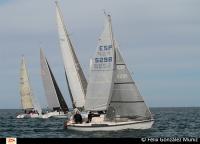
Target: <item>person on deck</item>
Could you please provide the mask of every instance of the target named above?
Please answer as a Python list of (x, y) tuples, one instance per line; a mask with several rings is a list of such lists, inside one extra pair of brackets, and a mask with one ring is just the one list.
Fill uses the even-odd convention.
[(90, 123), (92, 119), (93, 115), (91, 111), (90, 111), (88, 115), (88, 119), (87, 123)]
[(74, 116), (74, 119), (75, 123), (82, 123), (82, 117), (80, 113), (79, 112), (78, 110)]

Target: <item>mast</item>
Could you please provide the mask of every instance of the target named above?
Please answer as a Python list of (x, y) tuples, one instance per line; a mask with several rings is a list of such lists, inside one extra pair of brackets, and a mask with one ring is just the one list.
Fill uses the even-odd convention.
[(71, 97), (73, 105), (76, 107), (80, 108), (84, 106), (85, 102), (85, 98), (87, 85), (87, 82), (81, 67), (77, 57), (75, 53), (74, 48), (67, 32), (67, 30), (64, 24), (64, 21), (62, 16), (61, 11), (58, 5), (58, 2), (54, 2), (56, 3), (56, 13), (58, 30), (60, 46), (63, 59), (64, 63), (65, 72), (66, 74), (66, 78), (69, 90), (69, 93)]
[(68, 89), (71, 100), (72, 102), (72, 106), (74, 110), (76, 108), (72, 94), (69, 84), (69, 83), (66, 72), (65, 70), (65, 75)]
[[(111, 14), (110, 16), (110, 14), (106, 14), (104, 11), (104, 13), (108, 18), (109, 25), (110, 37), (111, 37), (112, 45), (114, 49), (113, 48), (114, 52), (114, 64), (115, 62), (114, 66), (116, 63), (116, 52), (115, 48), (116, 50), (115, 46), (114, 37), (112, 26)], [(114, 68), (115, 70), (115, 67)]]

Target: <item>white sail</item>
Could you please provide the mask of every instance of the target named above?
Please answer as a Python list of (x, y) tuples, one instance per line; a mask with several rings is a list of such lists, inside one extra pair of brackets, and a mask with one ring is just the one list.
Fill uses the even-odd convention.
[(20, 92), (21, 98), (22, 108), (25, 109), (31, 109), (35, 108), (33, 106), (32, 96), (32, 93), (29, 82), (28, 73), (27, 71), (25, 61), (23, 56), (22, 59), (20, 73)]
[[(119, 47), (114, 39), (112, 31), (111, 19), (110, 15), (106, 15), (106, 22), (103, 33), (101, 34), (97, 48), (95, 56), (90, 60), (90, 69), (89, 80), (87, 90), (85, 106), (85, 110), (91, 112), (93, 111), (95, 116), (91, 116), (94, 114), (88, 113), (88, 121), (81, 123), (75, 123), (71, 119), (65, 122), (65, 128), (69, 129), (81, 131), (114, 131), (128, 129), (148, 129), (152, 127), (154, 120), (149, 109), (146, 105), (130, 74), (124, 61), (119, 51)], [(98, 115), (95, 114), (98, 111)]]
[[(146, 119), (151, 118), (151, 114), (136, 86), (119, 51), (119, 47), (113, 39), (111, 20), (110, 16), (108, 14), (106, 21), (105, 27), (103, 32), (99, 40), (95, 57), (92, 60), (91, 69), (88, 86), (87, 92), (86, 99), (85, 109), (95, 111), (107, 110), (107, 116), (118, 117), (127, 117), (125, 118), (131, 117), (135, 118)], [(108, 56), (114, 60), (109, 64), (108, 61), (104, 61)]]
[(47, 100), (48, 104), (48, 108), (54, 110), (58, 110), (62, 109), (64, 111), (68, 111), (68, 108), (64, 99), (56, 82), (54, 77), (47, 60), (41, 48), (40, 51), (40, 56), (41, 70), (41, 74), (43, 82), (44, 90), (45, 88), (45, 93)]
[(81, 123), (83, 124), (75, 123), (71, 119), (65, 122), (65, 127), (69, 129), (81, 131), (113, 131), (127, 129), (148, 129), (152, 127), (154, 120), (149, 109), (146, 105), (130, 74), (124, 61), (119, 51), (119, 47), (114, 39), (112, 31), (111, 19), (110, 15), (107, 15), (104, 30), (100, 37), (95, 56), (90, 60), (90, 71), (86, 97), (85, 108), (86, 111), (93, 111), (94, 113), (98, 112), (98, 115), (92, 116), (94, 114), (88, 114), (88, 121)]
[(113, 74), (115, 59), (115, 53), (112, 33), (111, 20), (110, 16), (106, 17), (106, 20), (103, 32), (100, 37), (98, 42), (97, 49), (95, 55), (91, 60), (90, 65), (90, 72), (88, 85), (87, 89), (86, 100), (85, 109), (88, 110), (95, 111), (99, 111), (106, 110), (108, 106), (110, 99), (111, 94), (112, 96), (113, 80)]
[(20, 76), (20, 91), (22, 107), (25, 110), (29, 110), (33, 109), (37, 110), (40, 115), (41, 113), (41, 109), (38, 103), (37, 102), (36, 98), (33, 95), (33, 93), (31, 89), (28, 73), (26, 66), (25, 60), (23, 55), (21, 63)]
[(72, 44), (68, 34), (67, 33), (66, 26), (65, 28), (63, 17), (62, 19), (61, 11), (59, 7), (57, 1), (56, 3), (56, 13), (58, 30), (60, 46), (63, 59), (64, 63), (65, 73), (66, 71), (66, 76), (68, 84), (69, 92), (71, 96), (73, 104), (76, 107), (83, 107), (85, 103), (85, 96), (86, 92), (87, 82), (84, 75), (80, 65), (77, 58)]

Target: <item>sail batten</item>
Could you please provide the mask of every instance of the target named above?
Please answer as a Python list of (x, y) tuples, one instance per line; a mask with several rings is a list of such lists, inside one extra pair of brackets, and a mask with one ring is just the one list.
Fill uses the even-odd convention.
[(83, 107), (85, 103), (85, 96), (86, 92), (87, 82), (81, 67), (74, 50), (74, 48), (67, 32), (67, 30), (64, 24), (64, 21), (62, 16), (61, 11), (59, 7), (57, 1), (56, 4), (56, 13), (58, 30), (60, 46), (63, 59), (64, 63), (64, 66), (67, 78), (68, 88), (70, 87), (70, 90), (73, 102), (72, 102), (75, 106), (76, 107)]
[(144, 102), (144, 100), (140, 101), (113, 101), (112, 99), (111, 103), (137, 103)]

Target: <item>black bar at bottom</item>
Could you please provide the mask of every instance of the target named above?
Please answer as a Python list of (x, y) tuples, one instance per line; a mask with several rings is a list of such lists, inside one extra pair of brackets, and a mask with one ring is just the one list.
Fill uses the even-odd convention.
[[(196, 143), (200, 142), (200, 138), (17, 138), (16, 144), (113, 144), (126, 144), (143, 143)], [(6, 138), (0, 138), (0, 144), (8, 144), (10, 143), (6, 143)], [(12, 144), (14, 144), (13, 142)]]

